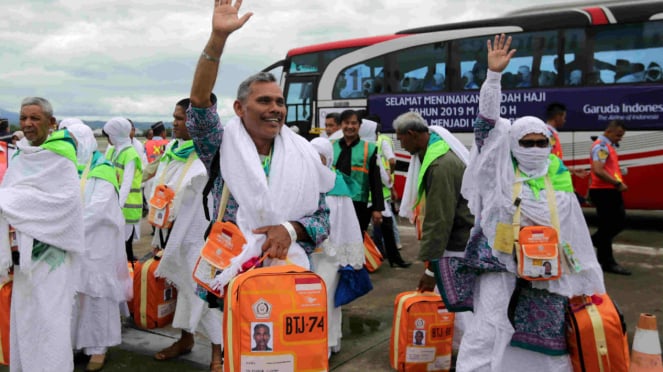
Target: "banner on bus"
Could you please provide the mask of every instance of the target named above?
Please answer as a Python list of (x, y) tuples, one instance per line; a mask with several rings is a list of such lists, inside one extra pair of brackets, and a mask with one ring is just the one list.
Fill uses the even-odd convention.
[[(624, 120), (630, 129), (647, 130), (660, 128), (663, 117), (663, 103), (659, 100), (663, 93), (663, 87), (657, 86), (602, 86), (574, 88), (503, 90), (502, 94), (501, 117), (513, 119), (523, 116), (534, 116), (544, 119), (546, 106), (554, 102), (559, 102), (567, 106), (567, 120), (564, 130), (602, 131), (611, 120)], [(472, 124), (478, 113), (479, 91), (470, 92), (439, 92), (433, 93), (376, 95), (370, 96), (368, 100), (369, 113), (380, 115), (384, 132), (393, 132), (392, 122), (397, 116), (408, 111), (417, 111), (428, 121), (429, 125), (439, 125), (456, 132), (472, 132)]]

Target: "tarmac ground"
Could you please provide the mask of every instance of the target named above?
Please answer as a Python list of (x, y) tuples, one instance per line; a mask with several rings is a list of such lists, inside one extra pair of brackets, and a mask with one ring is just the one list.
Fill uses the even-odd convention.
[[(405, 260), (415, 262), (409, 269), (392, 268), (385, 262), (371, 277), (374, 287), (370, 293), (343, 307), (343, 335), (341, 351), (330, 358), (330, 371), (390, 371), (389, 358), (389, 345), (393, 314), (394, 298), (400, 292), (414, 290), (423, 271), (423, 264), (416, 260), (418, 245), (414, 229), (408, 222), (401, 220), (399, 224), (403, 249), (401, 253)], [(606, 286), (610, 295), (619, 305), (625, 316), (628, 328), (630, 346), (640, 313), (651, 313), (658, 317), (659, 336), (663, 331), (663, 235), (660, 228), (663, 223), (663, 212), (644, 212), (635, 214), (629, 213), (627, 229), (616, 238), (615, 254), (621, 264), (634, 272), (632, 276), (605, 275)], [(154, 371), (159, 372), (182, 371), (204, 371), (209, 369), (210, 355), (210, 343), (201, 336), (197, 337), (196, 345), (191, 353), (170, 361), (160, 362), (153, 359), (152, 355), (178, 339), (179, 331), (169, 327), (147, 331), (134, 328), (128, 319), (123, 329), (123, 344), (109, 349), (105, 371)], [(135, 245), (136, 256), (140, 257), (149, 251), (150, 231), (148, 226), (143, 227), (141, 241)], [(76, 371), (83, 371), (86, 364), (86, 357), (76, 356)], [(595, 217), (592, 210), (586, 210), (586, 217), (591, 227)], [(0, 367), (0, 372), (8, 371), (7, 367)]]

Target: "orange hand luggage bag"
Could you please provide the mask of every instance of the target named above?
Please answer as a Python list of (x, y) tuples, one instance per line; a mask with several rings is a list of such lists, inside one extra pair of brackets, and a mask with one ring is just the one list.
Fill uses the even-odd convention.
[(628, 371), (630, 362), (626, 328), (623, 318), (618, 308), (607, 294), (587, 296), (579, 296), (572, 298), (569, 302), (568, 320), (567, 343), (574, 371), (575, 372), (615, 372)]
[(13, 283), (11, 279), (0, 285), (0, 365), (8, 365), (10, 353), (9, 347), (10, 343), (9, 341), (10, 331), (10, 319), (11, 299)]
[(158, 267), (160, 258), (155, 256), (142, 263), (136, 262), (134, 267), (133, 288), (134, 295), (132, 301), (134, 322), (139, 328), (150, 329), (163, 327), (171, 323), (173, 319), (176, 305), (177, 293), (175, 287), (163, 278), (156, 278), (154, 274)]
[(366, 231), (364, 234), (365, 260), (365, 265), (366, 269), (370, 272), (375, 272), (381, 265), (383, 261), (383, 257), (379, 250)]
[(229, 372), (269, 371), (280, 372), (327, 371), (328, 329), (326, 288), (323, 280), (316, 274), (294, 265), (286, 265), (253, 269), (240, 274), (231, 280), (224, 298), (224, 371)]
[(401, 372), (449, 371), (451, 366), (454, 314), (447, 311), (439, 294), (429, 292), (407, 291), (397, 295), (394, 306), (394, 314), (390, 344), (390, 363), (393, 368)]

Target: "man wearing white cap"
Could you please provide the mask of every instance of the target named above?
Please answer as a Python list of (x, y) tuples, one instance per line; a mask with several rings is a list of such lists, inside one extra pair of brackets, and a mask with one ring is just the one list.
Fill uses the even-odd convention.
[(125, 243), (127, 258), (130, 262), (136, 260), (133, 254), (133, 240), (140, 239), (140, 220), (142, 216), (143, 198), (141, 190), (142, 176), (142, 162), (140, 156), (132, 145), (130, 137), (131, 124), (127, 119), (120, 117), (111, 118), (104, 126), (103, 131), (113, 148), (108, 151), (106, 157), (114, 165), (117, 177), (120, 184), (119, 195), (119, 201), (125, 220)]

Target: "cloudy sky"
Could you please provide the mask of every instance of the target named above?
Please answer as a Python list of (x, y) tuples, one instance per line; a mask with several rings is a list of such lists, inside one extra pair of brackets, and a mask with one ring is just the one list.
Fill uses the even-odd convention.
[[(138, 121), (170, 120), (174, 102), (188, 95), (195, 64), (210, 32), (212, 0), (2, 0), (0, 31), (0, 109), (18, 112), (21, 99), (27, 96), (42, 96), (52, 101), (57, 118), (73, 116), (94, 120), (106, 120), (113, 116), (126, 116)], [(289, 49), (322, 42), (392, 33), (402, 29), (452, 22), (496, 17), (509, 11), (533, 5), (532, 0), (340, 0), (334, 1), (244, 0), (240, 15), (249, 10), (255, 13), (245, 27), (234, 34), (226, 47), (215, 91), (220, 98), (220, 114), (228, 117), (237, 85), (242, 79), (284, 57)], [(539, 0), (537, 4), (565, 3), (569, 0)]]

